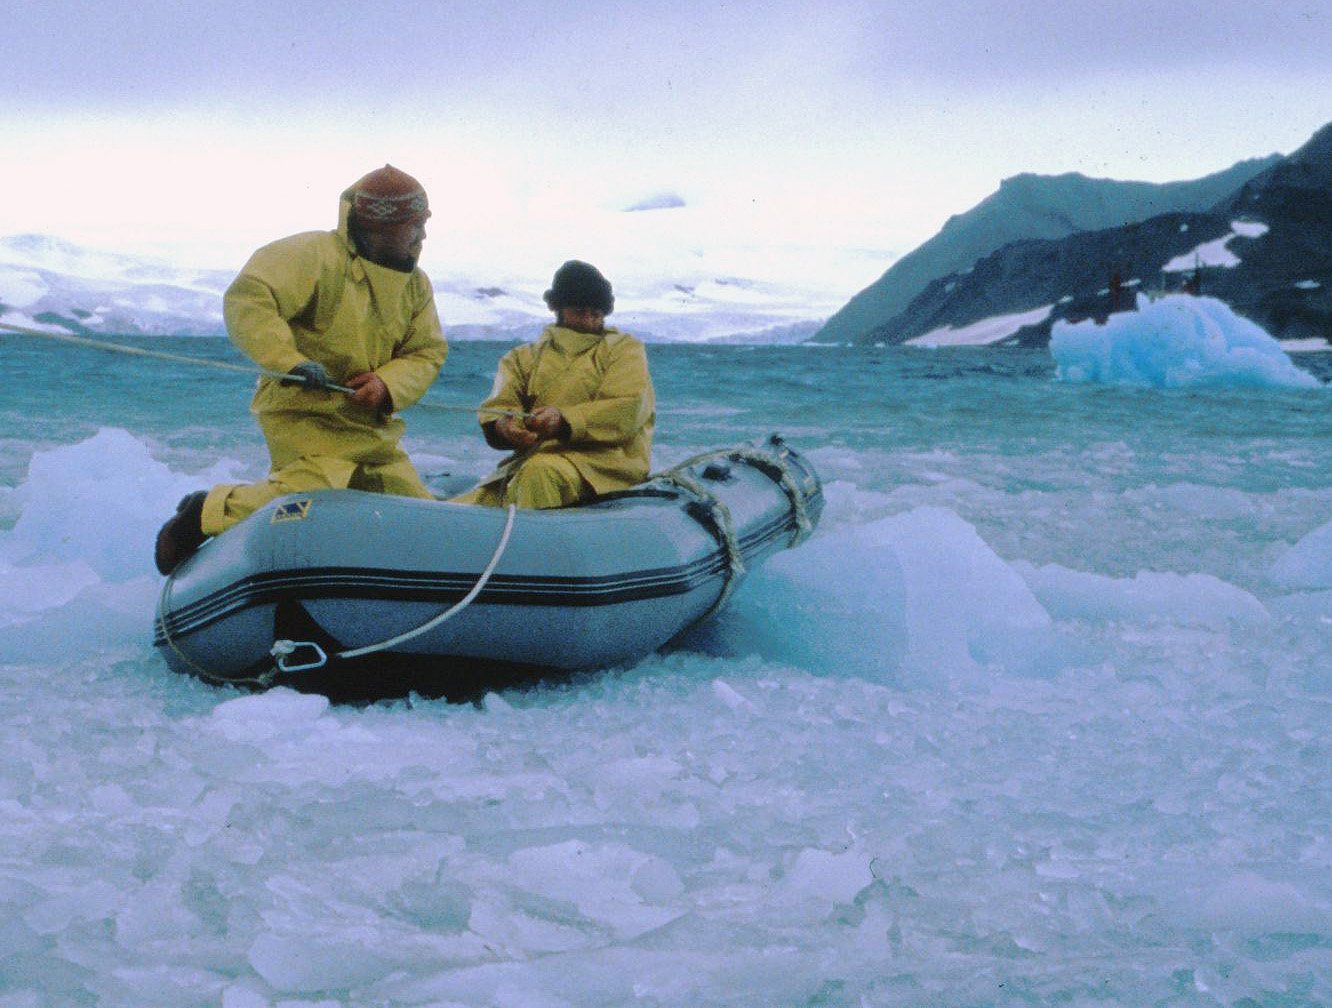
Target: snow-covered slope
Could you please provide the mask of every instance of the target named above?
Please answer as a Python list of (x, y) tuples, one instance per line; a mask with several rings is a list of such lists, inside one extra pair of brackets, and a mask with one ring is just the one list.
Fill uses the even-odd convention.
[(41, 320), (98, 333), (157, 334), (214, 334), (222, 332), (221, 293), (232, 278), (226, 272), (193, 270), (143, 258), (87, 249), (51, 236), (30, 234), (0, 238), (0, 320), (17, 324)]
[[(222, 334), (221, 295), (234, 275), (228, 271), (198, 270), (162, 261), (92, 250), (44, 234), (0, 237), (0, 322), (22, 325), (45, 323), (98, 334), (209, 335)], [(616, 279), (617, 308), (612, 323), (652, 341), (799, 342), (813, 333), (841, 299), (828, 291), (794, 289), (780, 283), (749, 276), (718, 274), (702, 256), (699, 265), (690, 269), (668, 268), (648, 280)], [(527, 339), (552, 319), (541, 298), (546, 283), (536, 278), (506, 279), (498, 283), (464, 275), (432, 275), (440, 314), (450, 339)]]

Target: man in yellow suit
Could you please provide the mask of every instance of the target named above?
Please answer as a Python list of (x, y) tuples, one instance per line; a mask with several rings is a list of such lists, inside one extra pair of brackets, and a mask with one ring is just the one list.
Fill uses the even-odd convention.
[[(488, 445), (515, 452), (473, 490), (453, 500), (498, 507), (511, 503), (523, 508), (552, 508), (570, 505), (642, 482), (648, 475), (656, 406), (644, 346), (639, 340), (604, 324), (614, 305), (611, 285), (593, 265), (572, 259), (558, 269), (544, 299), (557, 318), (534, 343), (515, 348), (501, 359), (491, 396), (483, 403), (480, 421)], [(509, 410), (518, 415), (494, 417), (496, 410)]]
[(414, 178), (388, 165), (366, 175), (341, 195), (337, 230), (297, 234), (265, 246), (253, 255), (224, 295), (224, 317), (230, 339), (271, 376), (261, 377), (251, 405), (269, 447), (272, 468), (266, 480), (253, 484), (224, 484), (188, 495), (158, 533), (155, 550), (156, 567), (166, 575), (208, 538), (223, 531), (283, 494), (329, 488), (351, 488), (425, 498), (432, 497), (399, 444), (405, 425), (394, 413), (417, 402), (434, 380), (448, 354), (428, 277), (416, 266), (430, 213), (425, 191)]

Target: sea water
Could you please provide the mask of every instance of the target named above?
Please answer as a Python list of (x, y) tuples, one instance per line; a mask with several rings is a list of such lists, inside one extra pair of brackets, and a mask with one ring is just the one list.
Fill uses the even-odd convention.
[[(487, 1006), (1324, 1005), (1332, 1001), (1332, 397), (1328, 354), (1298, 359), (1317, 383), (1241, 376), (1169, 388), (1068, 376), (1048, 350), (651, 346), (659, 404), (655, 464), (778, 431), (815, 462), (828, 503), (815, 537), (756, 570), (719, 617), (635, 665), (463, 705), (416, 698), (353, 708), (284, 689), (251, 695), (172, 674), (149, 644), (158, 578), (150, 560), (153, 533), (183, 493), (219, 480), (260, 478), (267, 466), (242, 375), (5, 337), (8, 382), (0, 407), (0, 1006)], [(466, 413), (410, 410), (406, 445), (427, 477), (480, 475), (495, 461)], [(428, 402), (472, 405), (485, 396), (504, 344), (456, 344)], [(221, 339), (121, 341), (225, 362), (239, 360)]]

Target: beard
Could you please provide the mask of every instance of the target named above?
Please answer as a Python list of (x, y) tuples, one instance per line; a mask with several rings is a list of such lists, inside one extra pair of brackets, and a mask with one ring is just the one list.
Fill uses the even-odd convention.
[(373, 263), (398, 272), (411, 273), (415, 268), (419, 257), (419, 253), (404, 256), (382, 253), (377, 256), (365, 256)]

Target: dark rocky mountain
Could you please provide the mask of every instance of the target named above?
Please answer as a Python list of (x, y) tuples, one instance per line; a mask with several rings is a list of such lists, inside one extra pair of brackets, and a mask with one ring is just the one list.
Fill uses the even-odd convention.
[(1015, 240), (954, 272), (931, 279), (917, 296), (892, 316), (884, 315), (854, 342), (900, 343), (947, 329), (957, 330), (989, 318), (1027, 313), (1052, 305), (1047, 317), (1006, 336), (1001, 345), (1045, 345), (1055, 319), (1102, 318), (1112, 311), (1133, 308), (1135, 290), (1193, 289), (1219, 298), (1281, 339), (1328, 339), (1332, 334), (1332, 127), (1330, 123), (1293, 154), (1274, 161), (1201, 210), (1164, 212), (1122, 226), (1076, 231), (1060, 238)]
[(935, 279), (964, 271), (975, 262), (1016, 240), (1060, 239), (1076, 233), (1124, 225), (1171, 212), (1205, 211), (1235, 192), (1242, 184), (1282, 160), (1275, 154), (1265, 158), (1244, 161), (1224, 171), (1195, 180), (1162, 184), (1094, 179), (1075, 172), (1052, 177), (1026, 173), (1002, 181), (999, 190), (965, 213), (950, 218), (938, 234), (896, 262), (886, 273), (830, 317), (814, 339), (818, 342), (858, 342), (902, 311)]

